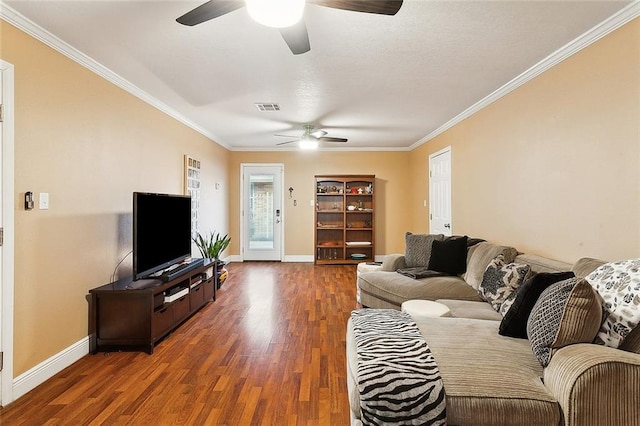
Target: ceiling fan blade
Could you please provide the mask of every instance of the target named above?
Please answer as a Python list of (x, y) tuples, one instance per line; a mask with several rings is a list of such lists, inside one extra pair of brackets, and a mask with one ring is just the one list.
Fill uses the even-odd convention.
[(317, 140), (324, 142), (346, 142), (349, 140), (344, 138), (328, 137), (321, 137)]
[(283, 137), (292, 138), (296, 137), (295, 135), (291, 135), (277, 134), (272, 135), (278, 137)]
[(236, 0), (237, 1), (229, 0), (210, 0), (176, 19), (178, 23), (189, 26), (193, 26), (226, 14), (244, 6), (244, 2)]
[(284, 145), (296, 142), (297, 142), (301, 139), (296, 139), (294, 140), (283, 142), (276, 144), (277, 146)]
[(309, 3), (331, 8), (360, 12), (387, 15), (395, 15), (401, 7), (403, 2), (402, 0), (379, 0), (375, 1), (367, 0), (308, 0)]
[(309, 134), (316, 138), (320, 138), (325, 136), (327, 133), (327, 132), (322, 130), (319, 130), (312, 132)]
[(301, 21), (290, 27), (280, 28), (280, 33), (294, 55), (304, 54), (310, 50), (310, 44), (307, 29), (304, 20), (299, 20)]

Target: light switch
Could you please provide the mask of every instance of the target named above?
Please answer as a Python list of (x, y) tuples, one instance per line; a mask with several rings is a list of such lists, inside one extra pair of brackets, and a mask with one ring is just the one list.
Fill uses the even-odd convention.
[(310, 206), (312, 206), (312, 208), (315, 204), (313, 199), (311, 200), (310, 201)]
[(40, 193), (39, 196), (39, 209), (41, 210), (45, 210), (49, 209), (49, 193)]

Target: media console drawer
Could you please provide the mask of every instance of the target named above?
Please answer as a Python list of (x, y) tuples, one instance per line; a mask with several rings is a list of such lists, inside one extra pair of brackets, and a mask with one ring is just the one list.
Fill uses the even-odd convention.
[(174, 310), (174, 322), (178, 322), (182, 320), (189, 315), (190, 311), (189, 295), (187, 294), (181, 298), (176, 301), (172, 303)]
[(166, 306), (154, 312), (153, 317), (153, 340), (157, 339), (163, 336), (170, 329), (174, 322), (174, 309), (173, 304), (167, 304)]
[(192, 310), (196, 309), (203, 305), (205, 301), (204, 292), (204, 284), (199, 284), (191, 289), (189, 294), (190, 298), (190, 305)]

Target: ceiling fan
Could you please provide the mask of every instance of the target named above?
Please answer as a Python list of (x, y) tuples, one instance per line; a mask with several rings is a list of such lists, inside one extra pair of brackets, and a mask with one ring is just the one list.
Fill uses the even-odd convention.
[[(278, 143), (278, 146), (295, 142), (299, 143), (300, 148), (305, 149), (313, 149), (317, 148), (320, 142), (336, 142), (345, 143), (349, 139), (332, 137), (328, 137), (326, 131), (320, 130), (313, 131), (314, 127), (313, 125), (304, 125), (303, 128), (304, 132), (300, 137), (289, 141)], [(289, 135), (281, 135), (277, 134), (274, 136), (283, 137), (293, 137)]]
[[(305, 0), (211, 0), (175, 19), (179, 23), (189, 26), (193, 26), (229, 13), (246, 5), (250, 16), (259, 23), (279, 29), (282, 36), (294, 55), (304, 54), (310, 50), (310, 44), (307, 29), (302, 16), (305, 4)], [(332, 8), (367, 13), (387, 15), (395, 15), (402, 6), (403, 0), (306, 0), (307, 3)]]

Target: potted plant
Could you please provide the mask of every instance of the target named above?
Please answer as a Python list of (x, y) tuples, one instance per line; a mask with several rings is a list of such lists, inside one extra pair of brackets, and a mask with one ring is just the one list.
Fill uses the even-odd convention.
[(231, 241), (230, 237), (226, 233), (223, 237), (220, 233), (214, 232), (210, 232), (207, 236), (199, 233), (197, 235), (193, 240), (204, 258), (215, 259), (217, 262), (220, 258), (220, 255), (229, 245)]
[(193, 240), (203, 257), (203, 258), (214, 259), (215, 261), (215, 265), (217, 281), (217, 286), (219, 289), (223, 281), (219, 279), (226, 270), (224, 269), (225, 263), (220, 260), (220, 254), (230, 245), (231, 240), (227, 233), (223, 236), (217, 232), (210, 232), (207, 236), (199, 233), (197, 235)]

